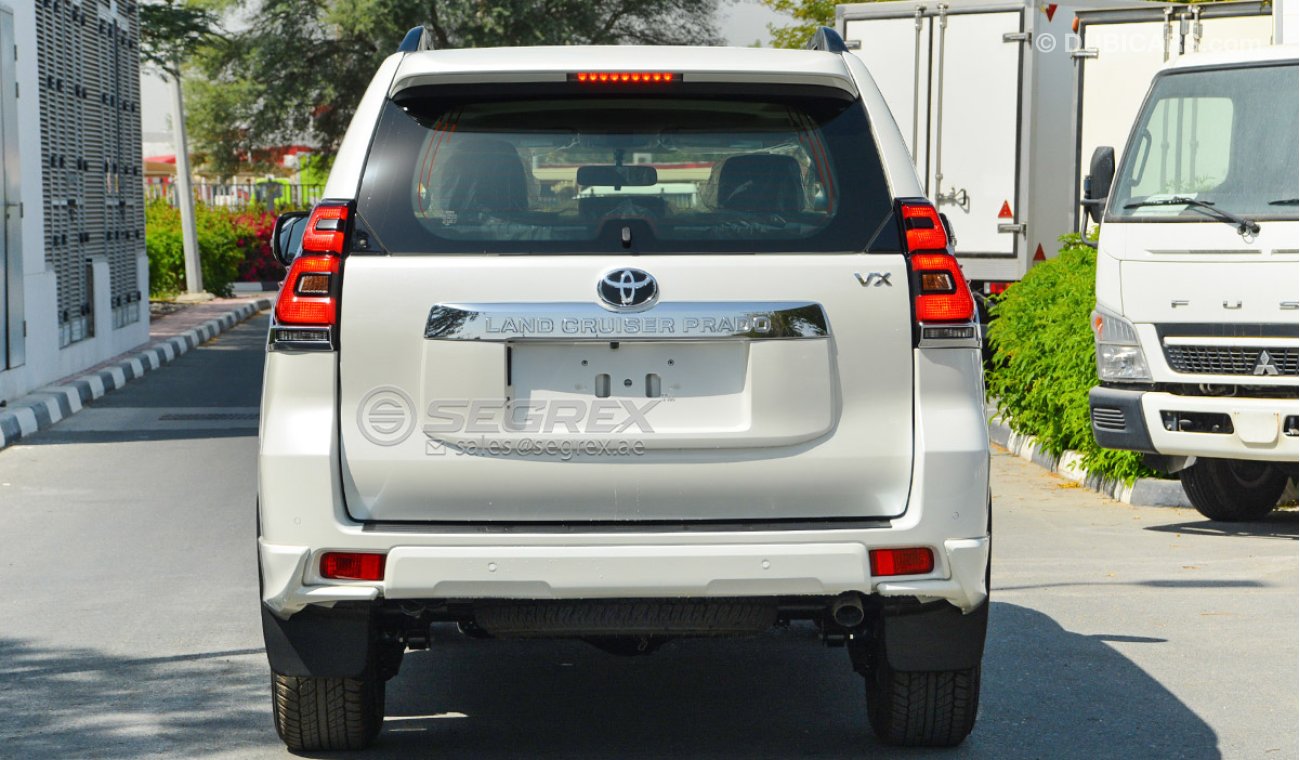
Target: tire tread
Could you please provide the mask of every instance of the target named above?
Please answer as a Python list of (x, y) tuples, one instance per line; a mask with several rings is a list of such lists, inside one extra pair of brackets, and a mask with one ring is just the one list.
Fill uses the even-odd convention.
[(1289, 478), (1279, 469), (1268, 472), (1258, 488), (1244, 489), (1232, 471), (1233, 464), (1231, 460), (1204, 458), (1179, 473), (1181, 482), (1190, 502), (1202, 515), (1211, 520), (1227, 522), (1253, 521), (1263, 519), (1274, 509)]
[(895, 671), (882, 664), (877, 666), (878, 671), (868, 676), (868, 703), (872, 727), (878, 738), (886, 744), (902, 746), (953, 747), (961, 743), (973, 728), (978, 707), (979, 669), (931, 672), (907, 672)]
[(383, 720), (383, 683), (376, 678), (317, 678), (288, 676), (272, 673), (273, 714), (277, 733), (291, 751), (317, 751), (358, 750), (369, 746), (378, 734)]

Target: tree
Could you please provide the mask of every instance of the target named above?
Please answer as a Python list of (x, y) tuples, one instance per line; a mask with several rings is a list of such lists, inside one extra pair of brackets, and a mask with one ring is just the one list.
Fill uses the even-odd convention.
[(141, 61), (172, 75), (177, 74), (180, 63), (186, 60), (199, 48), (213, 44), (221, 38), (217, 14), (208, 7), (176, 0), (162, 0), (158, 3), (141, 5), (139, 13), (141, 26)]
[(190, 60), (207, 83), (190, 86), (190, 129), (197, 149), (214, 172), (225, 176), (271, 147), (307, 142), (329, 157), (336, 149), (375, 70), (412, 26), (427, 25), (438, 48), (565, 44), (707, 44), (719, 41), (714, 18), (718, 0), (440, 0), (264, 0), (247, 18), (247, 28), (219, 44), (203, 45)]
[(778, 48), (802, 48), (807, 45), (817, 28), (821, 26), (834, 26), (836, 0), (761, 0), (763, 4), (777, 12), (791, 16), (795, 24), (784, 26), (768, 25), (769, 32), (772, 36), (772, 46)]

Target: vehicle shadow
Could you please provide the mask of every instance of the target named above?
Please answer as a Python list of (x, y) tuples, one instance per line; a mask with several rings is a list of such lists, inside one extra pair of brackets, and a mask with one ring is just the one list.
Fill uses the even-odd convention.
[(1207, 519), (1144, 527), (1147, 531), (1209, 536), (1242, 536), (1285, 539), (1294, 541), (1300, 539), (1300, 512), (1294, 509), (1277, 509), (1259, 521), (1233, 523), (1213, 521)]
[(144, 658), (114, 657), (89, 649), (46, 649), (28, 641), (0, 638), (0, 756), (16, 758), (134, 758), (144, 756), (194, 757), (250, 749), (275, 739), (267, 707), (269, 682), (261, 649), (241, 649)]
[[(750, 639), (680, 640), (645, 658), (620, 658), (574, 641), (472, 641), (440, 626), (432, 651), (411, 653), (388, 690), (388, 718), (369, 759), (440, 755), (483, 757), (908, 757), (923, 753), (886, 748), (873, 738), (866, 723), (861, 679), (850, 671), (845, 651), (822, 648), (811, 626), (797, 625)], [(141, 658), (114, 657), (92, 650), (47, 650), (25, 641), (0, 638), (0, 755), (27, 758), (172, 756), (284, 757), (271, 724), (266, 662), (258, 648)], [(1115, 631), (1098, 636), (1071, 633), (1040, 612), (1008, 603), (993, 603), (979, 722), (969, 741), (943, 757), (1018, 758), (1074, 757), (1219, 757), (1216, 734), (1182, 702), (1107, 642), (1161, 646), (1164, 640)]]
[[(866, 724), (862, 681), (850, 670), (845, 651), (823, 649), (810, 626), (798, 625), (750, 640), (681, 640), (646, 658), (619, 658), (575, 642), (521, 641), (472, 641), (448, 635), (435, 642), (433, 651), (409, 654), (399, 677), (390, 683), (386, 728), (368, 757), (392, 758), (441, 753), (479, 757), (791, 757), (914, 756), (877, 743)], [(943, 756), (1012, 758), (1077, 757), (1219, 757), (1215, 732), (1167, 689), (1107, 644), (1108, 640), (1161, 646), (1165, 640), (1125, 634), (1085, 635), (1071, 633), (1040, 612), (1008, 603), (994, 603), (979, 722), (968, 742)]]

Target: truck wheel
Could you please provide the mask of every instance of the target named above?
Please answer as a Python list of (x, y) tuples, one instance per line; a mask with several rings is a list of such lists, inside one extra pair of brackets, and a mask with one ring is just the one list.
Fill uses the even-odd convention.
[(348, 750), (364, 749), (372, 743), (381, 729), (385, 706), (384, 680), (372, 675), (361, 678), (318, 678), (289, 676), (272, 673), (273, 713), (276, 730), (289, 750), (297, 752)]
[(980, 666), (964, 670), (928, 672), (912, 672), (894, 671), (880, 656), (866, 677), (867, 704), (869, 717), (873, 731), (879, 740), (888, 745), (938, 747), (952, 747), (961, 743), (973, 729), (977, 712), (980, 683)]
[(1180, 479), (1190, 502), (1203, 515), (1211, 520), (1233, 522), (1258, 520), (1268, 515), (1276, 505), (1289, 477), (1281, 468), (1272, 463), (1256, 461), (1198, 458), (1192, 466), (1180, 471)]

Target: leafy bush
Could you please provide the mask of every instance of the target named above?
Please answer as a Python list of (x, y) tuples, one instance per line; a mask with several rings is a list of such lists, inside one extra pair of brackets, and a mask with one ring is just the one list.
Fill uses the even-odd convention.
[(1082, 243), (1077, 234), (1061, 237), (1064, 247), (1056, 258), (1033, 267), (1022, 281), (1012, 285), (990, 309), (995, 318), (988, 328), (988, 338), (995, 353), (986, 379), (990, 396), (997, 400), (1001, 417), (1017, 432), (1035, 436), (1042, 447), (1056, 456), (1068, 449), (1078, 450), (1084, 457), (1084, 466), (1092, 473), (1127, 481), (1154, 473), (1142, 465), (1139, 453), (1101, 449), (1092, 437), (1087, 392), (1097, 383), (1094, 344), (1089, 322), (1095, 299), (1096, 250)]
[[(283, 269), (271, 255), (269, 247), (270, 232), (275, 218), (271, 212), (256, 208), (239, 211), (197, 204), (195, 210), (200, 260), (205, 290), (219, 296), (230, 296), (235, 280), (275, 280), (283, 276)], [(146, 247), (150, 264), (150, 292), (152, 298), (166, 298), (185, 290), (185, 267), (179, 211), (162, 200), (150, 202), (146, 208)]]
[(146, 206), (146, 250), (149, 261), (149, 287), (151, 298), (165, 298), (184, 290), (184, 263), (181, 228), (178, 211), (162, 201), (151, 201)]
[(260, 207), (252, 207), (234, 214), (233, 220), (240, 234), (237, 244), (244, 253), (239, 269), (238, 280), (244, 282), (277, 281), (285, 277), (285, 268), (274, 257), (271, 251), (270, 242), (277, 214)]

